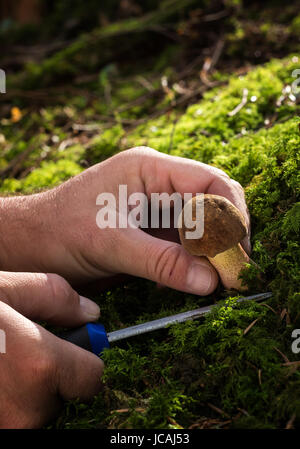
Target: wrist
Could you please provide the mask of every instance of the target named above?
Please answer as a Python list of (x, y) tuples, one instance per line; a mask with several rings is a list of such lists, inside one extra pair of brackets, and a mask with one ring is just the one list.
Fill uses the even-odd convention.
[(26, 196), (8, 197), (0, 198), (0, 270), (15, 271), (44, 271), (47, 265), (46, 261), (51, 247), (55, 242), (57, 234), (54, 228), (55, 222), (55, 209), (51, 200), (50, 191), (42, 193)]

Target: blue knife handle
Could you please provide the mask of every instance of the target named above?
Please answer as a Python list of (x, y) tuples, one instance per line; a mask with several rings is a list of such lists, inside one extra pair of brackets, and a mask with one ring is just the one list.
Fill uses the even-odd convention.
[(106, 332), (104, 327), (102, 324), (94, 323), (88, 323), (88, 324), (72, 330), (66, 332), (59, 336), (69, 342), (70, 342), (99, 356), (102, 354), (104, 349), (110, 347)]

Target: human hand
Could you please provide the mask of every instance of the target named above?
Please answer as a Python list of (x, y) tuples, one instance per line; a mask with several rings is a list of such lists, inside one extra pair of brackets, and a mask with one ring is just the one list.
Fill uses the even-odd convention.
[(0, 272), (0, 329), (5, 332), (5, 353), (0, 353), (1, 368), (0, 373), (1, 392), (0, 409), (0, 428), (40, 428), (56, 415), (64, 400), (79, 398), (84, 401), (90, 400), (101, 388), (101, 377), (104, 363), (95, 355), (55, 336), (42, 327), (34, 323), (29, 319), (37, 319), (64, 326), (77, 326), (97, 319), (99, 315), (99, 307), (88, 299), (80, 297), (62, 277), (52, 274), (16, 273)]
[[(162, 234), (157, 231), (153, 233), (133, 228), (100, 229), (96, 223), (97, 206), (96, 199), (99, 193), (112, 192), (118, 203), (119, 185), (127, 185), (128, 196), (135, 192), (143, 192), (150, 198), (151, 193), (193, 193), (209, 193), (224, 196), (239, 208), (245, 218), (250, 234), (250, 221), (242, 187), (220, 170), (208, 165), (188, 159), (166, 155), (149, 148), (141, 147), (124, 151), (105, 161), (90, 168), (56, 188), (24, 200), (24, 204), (31, 202), (35, 214), (31, 214), (32, 226), (40, 235), (45, 251), (40, 254), (38, 249), (31, 251), (31, 258), (37, 271), (51, 271), (61, 274), (67, 279), (76, 283), (112, 276), (118, 273), (125, 273), (146, 278), (182, 291), (203, 295), (209, 294), (216, 288), (218, 281), (217, 273), (206, 258), (193, 257), (187, 253), (174, 237), (172, 230), (162, 238)], [(250, 252), (249, 234), (242, 244), (246, 251)]]

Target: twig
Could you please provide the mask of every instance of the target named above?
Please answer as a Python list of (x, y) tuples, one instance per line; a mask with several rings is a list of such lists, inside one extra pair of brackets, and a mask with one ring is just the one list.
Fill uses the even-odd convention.
[(150, 92), (153, 92), (155, 90), (153, 86), (147, 79), (142, 76), (137, 76), (136, 81), (139, 83), (146, 89)]
[(294, 412), (293, 414), (287, 423), (285, 429), (290, 430), (288, 429), (292, 429), (295, 427), (293, 426), (296, 416), (296, 415)]
[(225, 9), (226, 10), (222, 10), (216, 13), (208, 14), (201, 18), (202, 21), (205, 22), (210, 22), (219, 20), (228, 16), (229, 15), (229, 11)]
[(97, 124), (89, 123), (91, 124), (84, 124), (74, 123), (72, 126), (73, 130), (76, 131), (88, 131), (86, 132), (93, 131), (98, 131), (102, 128), (101, 125)]
[(256, 319), (244, 330), (243, 335), (246, 335), (250, 330), (256, 323), (259, 319), (258, 317), (257, 319)]
[(222, 37), (223, 38), (219, 39), (214, 50), (213, 54), (211, 58), (210, 57), (205, 59), (202, 69), (200, 72), (200, 78), (203, 83), (208, 87), (212, 87), (213, 84), (211, 80), (209, 79), (208, 74), (210, 73), (217, 63), (221, 55), (225, 42), (224, 38)]
[(288, 366), (294, 367), (298, 367), (296, 368), (300, 367), (300, 361), (292, 361), (294, 362), (287, 361), (286, 363), (282, 363), (282, 366), (285, 366), (290, 367)]
[(249, 413), (245, 410), (238, 407), (237, 408), (238, 412), (239, 411), (246, 416), (249, 416)]
[(273, 348), (280, 354), (285, 361), (286, 363), (283, 365), (289, 364), (294, 362), (290, 362), (287, 356), (280, 351), (279, 349), (274, 346)]
[(219, 60), (223, 50), (225, 44), (225, 40), (223, 37), (219, 39), (217, 43), (214, 51), (212, 56), (209, 71), (210, 71), (215, 67)]
[(248, 97), (248, 90), (249, 89), (245, 88), (243, 90), (243, 95), (242, 100), (232, 111), (228, 112), (228, 116), (232, 117), (233, 116), (237, 114), (247, 103)]
[(280, 365), (289, 368), (288, 373), (286, 377), (289, 377), (295, 373), (300, 367), (300, 361), (295, 361), (293, 362), (289, 362), (283, 363)]
[(270, 306), (268, 304), (264, 303), (258, 303), (259, 305), (264, 306), (268, 308), (270, 310), (276, 315), (277, 315), (276, 311)]
[(261, 377), (262, 371), (260, 368), (258, 371), (258, 376), (259, 384), (261, 387), (262, 383)]
[(201, 419), (189, 426), (188, 429), (193, 429), (197, 428), (202, 429), (207, 429), (224, 427), (225, 426), (232, 423), (232, 419), (231, 419), (224, 421), (220, 421), (220, 419), (213, 419), (201, 418)]
[(192, 92), (193, 91), (184, 87), (178, 83), (174, 83), (172, 86), (173, 90), (181, 95), (183, 95), (184, 93), (184, 95)]
[(287, 314), (287, 310), (288, 309), (284, 308), (281, 313), (280, 316), (280, 320), (282, 321), (286, 315)]
[(181, 429), (184, 428), (179, 424), (172, 418), (168, 416), (167, 419), (169, 422), (171, 424)]
[[(125, 413), (126, 413), (130, 411), (132, 409), (126, 408), (122, 409), (113, 410), (109, 413), (113, 414), (114, 413), (120, 413), (118, 414)], [(145, 408), (137, 407), (133, 409), (135, 410), (133, 411), (142, 412), (140, 413), (145, 412), (146, 409)]]
[(209, 407), (213, 410), (219, 414), (224, 416), (228, 418), (230, 418), (230, 416), (225, 412), (221, 409), (217, 407), (210, 403), (207, 403), (208, 407)]

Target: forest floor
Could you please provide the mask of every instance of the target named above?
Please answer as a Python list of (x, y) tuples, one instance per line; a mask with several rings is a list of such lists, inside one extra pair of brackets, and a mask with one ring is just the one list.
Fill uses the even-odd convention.
[(17, 30), (4, 47), (2, 67), (7, 67), (7, 93), (1, 96), (0, 125), (0, 194), (29, 193), (54, 186), (118, 152), (134, 146), (146, 145), (169, 154), (195, 159), (222, 169), (244, 187), (252, 222), (252, 256), (262, 274), (258, 285), (255, 270), (248, 273), (249, 294), (272, 290), (273, 296), (262, 304), (249, 302), (235, 305), (237, 294), (220, 288), (208, 297), (199, 297), (167, 289), (158, 289), (149, 281), (134, 279), (92, 296), (101, 305), (102, 321), (109, 331), (217, 302), (219, 306), (208, 316), (200, 321), (178, 324), (151, 335), (141, 336), (114, 346), (105, 353), (104, 391), (89, 405), (74, 401), (66, 403), (60, 417), (50, 425), (55, 428), (290, 428), (300, 426), (300, 356), (292, 351), (292, 331), (300, 327), (300, 202), (299, 198), (300, 172), (299, 94), (295, 74), (300, 68), (299, 38), (300, 20), (295, 2), (285, 8), (275, 2), (265, 2), (263, 10), (258, 1), (244, 8), (237, 2), (216, 2), (216, 8), (198, 7), (199, 2), (164, 0), (159, 8), (136, 17), (113, 21), (71, 39), (59, 37), (56, 42), (22, 43), (23, 34)]

